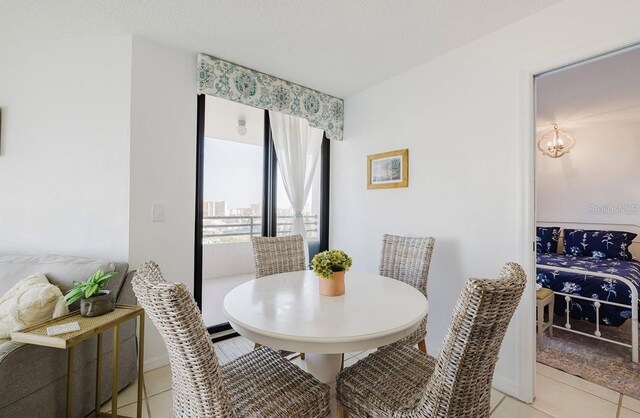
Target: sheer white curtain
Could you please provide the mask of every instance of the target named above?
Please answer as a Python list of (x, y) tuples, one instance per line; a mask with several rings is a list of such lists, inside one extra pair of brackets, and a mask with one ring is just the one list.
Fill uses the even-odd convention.
[[(295, 214), (292, 229), (292, 234), (301, 234), (306, 244), (307, 238), (306, 230), (304, 226), (303, 213), (311, 188), (320, 153), (323, 134), (323, 130), (311, 127), (306, 119), (288, 115), (273, 111), (269, 111), (270, 121), (277, 159), (286, 193)], [(305, 244), (305, 253), (309, 250)]]

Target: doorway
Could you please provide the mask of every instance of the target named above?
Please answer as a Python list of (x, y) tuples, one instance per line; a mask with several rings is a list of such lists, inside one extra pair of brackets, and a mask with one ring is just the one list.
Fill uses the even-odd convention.
[[(633, 45), (532, 75), (533, 121), (531, 128), (533, 140), (527, 143), (531, 177), (530, 182), (534, 205), (529, 220), (534, 240), (535, 260), (530, 271), (538, 285), (555, 293), (548, 299), (554, 303), (545, 308), (544, 321), (550, 327), (537, 336), (533, 356), (539, 363), (572, 374), (625, 395), (625, 384), (620, 384), (633, 361), (634, 345), (638, 345), (637, 308), (637, 286), (632, 283), (628, 289), (623, 269), (639, 256), (640, 202), (637, 187), (640, 176), (634, 166), (640, 154), (640, 46)], [(610, 374), (597, 372), (604, 362), (610, 372), (618, 362), (620, 367), (615, 379), (606, 379)], [(622, 250), (609, 242), (610, 237), (621, 240)], [(639, 376), (630, 376), (628, 381), (637, 381)], [(629, 267), (640, 271), (640, 264)]]

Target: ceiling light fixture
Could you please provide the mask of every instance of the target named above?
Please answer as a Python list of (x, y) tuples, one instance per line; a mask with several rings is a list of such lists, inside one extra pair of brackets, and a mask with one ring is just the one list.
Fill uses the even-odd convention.
[(238, 134), (242, 136), (246, 135), (247, 131), (246, 125), (246, 121), (241, 119), (237, 121), (239, 122), (238, 123), (237, 130)]
[(575, 144), (575, 139), (565, 132), (559, 129), (555, 123), (553, 129), (544, 134), (537, 142), (537, 147), (543, 154), (553, 158), (558, 158), (567, 153), (572, 149)]

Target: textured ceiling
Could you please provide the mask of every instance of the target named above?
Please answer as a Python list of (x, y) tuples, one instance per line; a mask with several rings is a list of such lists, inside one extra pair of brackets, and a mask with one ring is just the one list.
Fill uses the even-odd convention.
[(305, 0), (81, 0), (0, 0), (0, 41), (65, 38), (132, 34), (194, 52), (203, 52), (341, 97), (345, 97), (439, 55), (559, 2), (558, 0)]
[(537, 109), (537, 125), (542, 127), (556, 123), (562, 128), (596, 122), (634, 120), (640, 119), (640, 45), (539, 76), (536, 81)]

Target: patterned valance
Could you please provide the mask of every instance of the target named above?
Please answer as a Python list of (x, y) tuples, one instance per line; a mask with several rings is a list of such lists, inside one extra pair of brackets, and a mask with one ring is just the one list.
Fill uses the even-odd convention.
[(245, 67), (203, 54), (198, 55), (198, 94), (207, 94), (263, 109), (271, 110), (308, 119), (310, 126), (324, 130), (328, 138), (341, 141), (343, 137), (343, 121), (344, 105), (343, 100)]

